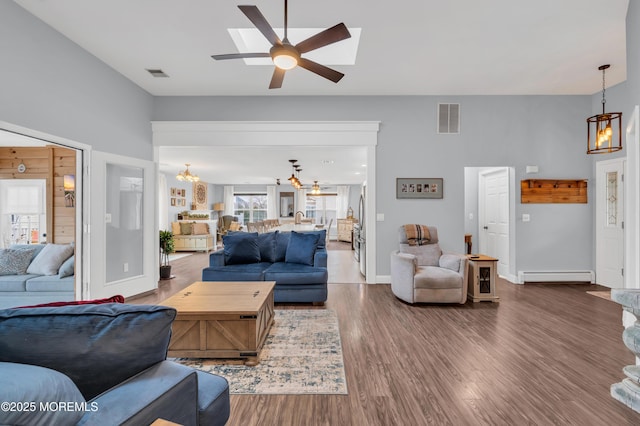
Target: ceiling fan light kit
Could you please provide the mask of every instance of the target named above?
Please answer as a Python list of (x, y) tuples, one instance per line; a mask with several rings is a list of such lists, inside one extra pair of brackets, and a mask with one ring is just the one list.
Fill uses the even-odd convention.
[(622, 124), (621, 120), (622, 116), (622, 112), (613, 112), (605, 113), (605, 106), (606, 102), (605, 95), (605, 71), (611, 66), (608, 64), (599, 66), (598, 70), (602, 70), (602, 114), (598, 114), (587, 118), (588, 131), (587, 150), (587, 154), (596, 154), (616, 152), (622, 149)]
[(344, 23), (340, 23), (308, 38), (295, 45), (291, 44), (288, 39), (288, 1), (284, 0), (284, 37), (282, 41), (256, 6), (252, 5), (243, 5), (237, 6), (272, 45), (269, 52), (241, 53), (216, 55), (212, 55), (213, 59), (218, 60), (271, 57), (275, 67), (270, 84), (269, 89), (280, 88), (286, 71), (298, 66), (336, 83), (341, 80), (344, 74), (301, 56), (303, 54), (340, 41), (350, 38), (351, 35)]

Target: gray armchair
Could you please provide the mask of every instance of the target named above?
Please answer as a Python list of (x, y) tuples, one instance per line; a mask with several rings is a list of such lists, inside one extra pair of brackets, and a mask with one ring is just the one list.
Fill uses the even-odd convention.
[(409, 303), (457, 303), (464, 304), (467, 299), (467, 275), (468, 259), (462, 254), (443, 253), (438, 243), (437, 228), (429, 226), (430, 239), (425, 245), (409, 245), (405, 229), (402, 225), (399, 230), (400, 249), (391, 253), (391, 288), (394, 295), (400, 299)]

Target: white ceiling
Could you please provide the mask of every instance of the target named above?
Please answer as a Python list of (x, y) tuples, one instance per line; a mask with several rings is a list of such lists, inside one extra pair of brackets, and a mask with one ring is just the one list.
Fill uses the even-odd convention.
[(318, 180), (321, 185), (352, 184), (361, 184), (366, 178), (366, 147), (300, 147), (283, 146), (279, 147), (160, 147), (160, 170), (174, 175), (185, 170), (185, 163), (192, 164), (189, 168), (192, 174), (196, 174), (204, 181), (219, 184), (276, 184), (276, 179), (280, 178), (282, 185), (290, 186), (287, 180), (291, 175), (292, 169), (288, 159), (296, 159), (301, 166), (300, 179), (305, 186), (311, 186), (314, 180)]
[[(601, 74), (596, 68), (605, 62), (613, 65), (607, 72), (607, 87), (626, 80), (625, 22), (628, 0), (543, 0), (529, 1), (497, 0), (408, 0), (392, 2), (377, 0), (324, 1), (294, 0), (289, 1), (289, 27), (327, 28), (342, 21), (350, 28), (362, 28), (355, 65), (331, 66), (347, 75), (336, 85), (301, 68), (287, 72), (282, 89), (267, 89), (274, 66), (248, 66), (241, 60), (214, 61), (210, 55), (237, 52), (228, 28), (252, 28), (252, 24), (236, 6), (243, 3), (255, 4), (274, 28), (283, 26), (283, 0), (230, 1), (202, 0), (13, 0), (151, 94), (159, 96), (249, 95), (491, 95), (532, 94), (593, 94), (601, 89)], [(273, 184), (278, 177), (284, 186), (291, 171), (287, 158), (298, 159), (303, 168), (301, 178), (306, 185), (318, 179), (323, 185), (361, 183), (364, 179), (365, 148), (209, 148), (183, 148), (177, 149), (161, 148), (160, 169), (171, 174), (184, 170), (184, 163), (192, 163), (191, 170), (205, 181), (224, 184)], [(154, 78), (145, 70), (160, 68), (170, 78)], [(323, 165), (320, 160), (334, 160), (332, 165)]]
[[(214, 61), (210, 55), (237, 52), (227, 28), (251, 28), (252, 24), (236, 6), (245, 1), (188, 0), (14, 0), (20, 5), (153, 95), (373, 95), (592, 94), (600, 90), (601, 76), (596, 68), (608, 62), (613, 66), (606, 74), (609, 86), (626, 79), (625, 40), (625, 16), (629, 0), (539, 0), (531, 1), (495, 0), (418, 0), (390, 1), (290, 0), (289, 5), (289, 27), (327, 28), (339, 22), (362, 29), (356, 64), (334, 67), (347, 75), (336, 85), (301, 68), (288, 72), (282, 89), (268, 91), (273, 66), (246, 66), (242, 60)], [(255, 0), (255, 4), (274, 28), (283, 26), (283, 0)], [(161, 68), (170, 78), (154, 78), (146, 72), (147, 68)]]

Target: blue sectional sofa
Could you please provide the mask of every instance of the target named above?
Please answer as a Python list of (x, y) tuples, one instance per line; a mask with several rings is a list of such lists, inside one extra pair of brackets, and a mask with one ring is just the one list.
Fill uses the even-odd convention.
[[(75, 299), (74, 293), (75, 283), (73, 245), (51, 244), (15, 244), (6, 249), (0, 250), (0, 275), (0, 309), (58, 301), (71, 301)], [(30, 252), (30, 258), (24, 268), (20, 268), (12, 254), (17, 251)], [(12, 268), (7, 264), (12, 262)]]
[(302, 232), (281, 232), (277, 231), (265, 233), (232, 232), (223, 237), (223, 249), (213, 252), (210, 256), (210, 266), (202, 271), (202, 281), (275, 281), (274, 302), (301, 302), (322, 304), (327, 300), (327, 283), (328, 279), (326, 246), (325, 245), (326, 230)]
[(107, 303), (52, 307), (21, 308), (0, 310), (0, 401), (5, 404), (0, 412), (0, 425), (149, 425), (159, 418), (183, 425), (204, 425), (223, 426), (229, 418), (230, 406), (228, 383), (223, 377), (199, 371), (165, 359), (171, 335), (171, 326), (177, 313), (172, 307)]

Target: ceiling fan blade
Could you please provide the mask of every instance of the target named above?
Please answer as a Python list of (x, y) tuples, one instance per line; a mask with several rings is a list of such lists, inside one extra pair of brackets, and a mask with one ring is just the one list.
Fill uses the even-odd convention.
[(257, 58), (270, 57), (270, 54), (265, 52), (266, 53), (238, 53), (230, 54), (212, 55), (212, 58), (216, 60), (238, 59), (247, 58)]
[(284, 76), (286, 72), (286, 71), (277, 67), (275, 67), (269, 87), (269, 89), (274, 89), (281, 88)]
[(299, 58), (298, 65), (310, 71), (315, 73), (336, 83), (341, 80), (344, 74), (320, 64), (310, 60), (303, 58)]
[(249, 5), (239, 5), (238, 7), (265, 37), (272, 45), (281, 45), (282, 43), (280, 39), (266, 19), (259, 10), (257, 6)]
[(319, 33), (318, 33), (297, 44), (295, 47), (299, 52), (300, 54), (314, 50), (324, 46), (352, 37), (344, 23), (340, 23)]

